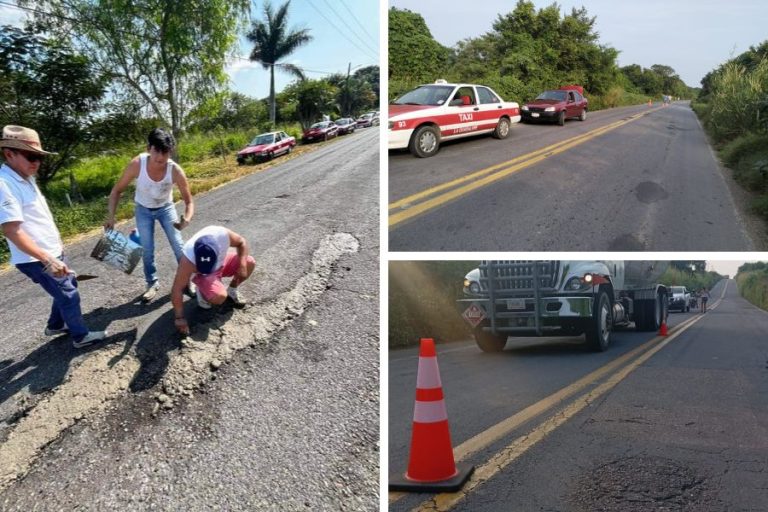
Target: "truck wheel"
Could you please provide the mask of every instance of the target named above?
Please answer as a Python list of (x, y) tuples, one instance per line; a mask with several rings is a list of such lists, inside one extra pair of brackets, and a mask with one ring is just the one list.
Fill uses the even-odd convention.
[(439, 146), (439, 135), (437, 131), (433, 126), (425, 125), (417, 129), (412, 136), (409, 146), (410, 151), (415, 157), (424, 158), (430, 157), (437, 153)]
[(649, 332), (659, 330), (662, 319), (665, 316), (666, 310), (661, 299), (661, 295), (657, 295), (655, 300), (646, 299), (638, 302), (635, 318), (636, 330)]
[(585, 107), (582, 111), (582, 112), (579, 117), (579, 120), (583, 122), (584, 121), (586, 120), (587, 116), (587, 110)]
[(506, 118), (500, 118), (496, 127), (493, 133), (493, 136), (498, 139), (505, 139), (509, 135), (510, 127), (510, 121)]
[(608, 347), (610, 340), (610, 334), (612, 326), (612, 310), (609, 297), (605, 290), (600, 290), (593, 310), (593, 315), (585, 331), (586, 336), (586, 340), (591, 349), (600, 352), (605, 351)]
[(565, 122), (565, 111), (561, 111), (557, 119), (557, 124), (560, 126), (564, 126)]
[(502, 334), (500, 335), (495, 335), (491, 332), (487, 332), (480, 328), (476, 328), (474, 331), (475, 340), (479, 348), (484, 352), (490, 353), (495, 352), (501, 352), (505, 347), (507, 339), (507, 335)]

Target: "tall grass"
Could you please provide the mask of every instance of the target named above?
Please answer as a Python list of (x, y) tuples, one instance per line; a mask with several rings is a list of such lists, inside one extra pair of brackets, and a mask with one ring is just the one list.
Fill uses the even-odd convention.
[(768, 271), (764, 270), (753, 270), (755, 271), (740, 272), (736, 277), (737, 284), (741, 295), (747, 300), (756, 306), (768, 311)]
[(707, 122), (716, 140), (720, 142), (727, 141), (748, 133), (764, 133), (768, 127), (768, 59), (763, 59), (750, 71), (743, 66), (734, 62), (730, 62), (725, 65), (720, 73), (716, 74), (713, 81), (709, 104), (710, 110)]

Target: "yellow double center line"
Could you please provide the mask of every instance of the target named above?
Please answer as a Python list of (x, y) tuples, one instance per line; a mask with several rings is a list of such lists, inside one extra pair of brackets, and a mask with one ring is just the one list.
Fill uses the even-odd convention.
[(479, 188), (486, 186), (554, 155), (558, 154), (640, 118), (660, 109), (656, 108), (645, 112), (640, 113), (602, 127), (582, 135), (577, 136), (483, 169), (463, 177), (436, 186), (404, 198), (389, 204), (389, 227), (392, 228), (405, 221), (429, 211)]
[[(426, 501), (413, 510), (421, 512), (450, 509), (469, 494), (474, 489), (489, 479), (583, 409), (615, 386), (629, 374), (682, 333), (701, 319), (704, 315), (697, 315), (672, 329), (667, 337), (658, 336), (624, 355), (553, 394), (471, 438), (454, 449), (454, 457), (457, 462), (467, 459), (471, 455), (487, 447), (527, 422), (587, 387), (607, 378), (604, 382), (591, 391), (577, 398), (542, 423), (527, 434), (520, 437), (504, 448), (487, 462), (476, 469), (468, 483), (459, 492), (438, 494), (432, 499)], [(390, 505), (407, 494), (406, 493), (390, 492), (388, 497)], [(715, 309), (722, 301), (727, 289), (727, 282), (720, 297), (709, 309)]]

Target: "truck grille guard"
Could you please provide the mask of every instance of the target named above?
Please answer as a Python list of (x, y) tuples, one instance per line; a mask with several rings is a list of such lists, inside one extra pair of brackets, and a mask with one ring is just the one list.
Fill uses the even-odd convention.
[[(489, 295), (491, 331), (497, 334), (497, 316), (503, 314), (507, 316), (520, 316), (520, 313), (499, 313), (497, 301), (502, 301), (508, 298), (528, 298), (533, 296), (533, 316), (537, 335), (542, 335), (543, 330), (541, 319), (541, 300), (542, 293), (552, 293), (557, 291), (557, 280), (559, 273), (560, 262), (555, 260), (537, 261), (524, 261), (501, 260), (497, 261), (482, 261), (479, 267), (481, 289), (487, 290)], [(526, 311), (523, 316), (531, 316)]]

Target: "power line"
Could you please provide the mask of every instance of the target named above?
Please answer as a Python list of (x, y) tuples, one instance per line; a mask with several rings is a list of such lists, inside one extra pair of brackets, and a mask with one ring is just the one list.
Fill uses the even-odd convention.
[(369, 33), (366, 28), (362, 25), (358, 19), (352, 12), (344, 0), (339, 0), (341, 4), (346, 10), (352, 18), (362, 30), (370, 39), (373, 42), (378, 46), (378, 40)]
[(340, 29), (328, 18), (325, 15), (322, 11), (315, 6), (313, 1), (310, 0), (306, 3), (309, 5), (322, 17), (340, 34), (359, 50), (377, 59), (378, 59), (378, 55), (376, 51), (375, 54), (371, 54), (366, 50), (362, 48), (356, 43), (347, 36), (344, 31)]
[(329, 7), (338, 20), (342, 22), (349, 30), (349, 32), (353, 35), (368, 48), (376, 53), (378, 51), (372, 47), (361, 37), (357, 33), (347, 22), (335, 9), (327, 0), (323, 0), (325, 4)]

